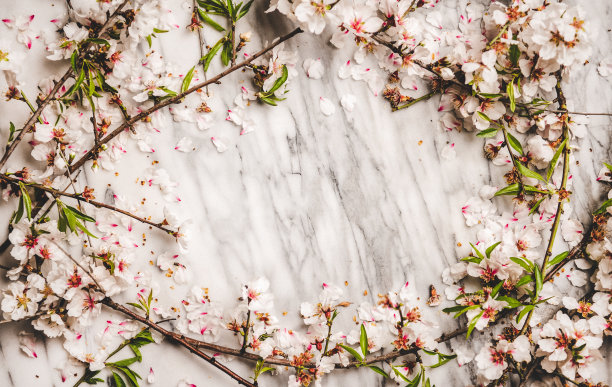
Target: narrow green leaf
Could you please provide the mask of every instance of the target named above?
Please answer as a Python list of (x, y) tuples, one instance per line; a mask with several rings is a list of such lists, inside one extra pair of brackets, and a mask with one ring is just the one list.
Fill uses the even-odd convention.
[(466, 339), (469, 338), (477, 323), (480, 318), (484, 313), (484, 311), (481, 311), (480, 313), (473, 318), (468, 327), (467, 336), (466, 334)]
[(134, 357), (126, 359), (125, 359), (114, 362), (105, 363), (108, 364), (106, 365), (117, 367), (125, 367), (129, 366), (134, 363), (138, 361), (138, 357)]
[(356, 359), (361, 362), (363, 359), (359, 353), (354, 349), (348, 346), (341, 344), (339, 344), (342, 348), (348, 352)]
[(569, 251), (565, 251), (565, 252), (560, 253), (547, 263), (547, 267), (551, 267), (559, 263), (565, 259), (569, 254)]
[(195, 69), (195, 66), (193, 66), (184, 77), (183, 82), (181, 88), (181, 94), (189, 89), (189, 86), (193, 78), (193, 73)]
[(514, 183), (503, 188), (496, 192), (494, 196), (509, 195), (514, 195), (518, 194), (519, 190), (519, 186), (518, 183)]
[(221, 53), (221, 57), (222, 63), (225, 67), (226, 66), (230, 63), (233, 53), (232, 52), (231, 31), (230, 31), (227, 38), (223, 44), (223, 49)]
[(530, 178), (534, 178), (541, 181), (546, 182), (546, 180), (538, 173), (529, 169), (526, 167), (521, 163), (517, 161), (515, 164), (520, 174), (526, 177)]
[(603, 162), (604, 166), (607, 167), (612, 173), (612, 165), (605, 162)]
[(509, 132), (506, 132), (509, 145), (514, 149), (521, 155), (525, 154), (524, 153), (522, 146), (518, 140)]
[(478, 116), (482, 119), (487, 121), (490, 122), (492, 121), (487, 115), (479, 111), (476, 112)]
[(364, 324), (361, 325), (360, 340), (360, 346), (362, 353), (364, 357), (368, 355), (369, 351), (368, 350), (368, 341), (367, 332), (365, 328)]
[(19, 201), (18, 208), (15, 214), (13, 219), (13, 223), (18, 223), (21, 219), (23, 217), (24, 207), (25, 207), (24, 202), (24, 198), (25, 197), (21, 196)]
[(516, 319), (517, 323), (521, 323), (520, 322), (527, 313), (534, 308), (534, 305), (527, 305), (520, 311)]
[(501, 242), (501, 241), (492, 245), (486, 249), (485, 253), (487, 258), (490, 258), (491, 253), (495, 250), (495, 249)]
[(567, 137), (559, 146), (556, 151), (550, 163), (549, 168), (547, 172), (546, 179), (547, 183), (550, 179), (553, 173), (560, 156), (564, 148), (567, 144)]
[[(491, 99), (498, 98), (502, 96), (502, 94), (496, 93), (478, 93), (478, 95), (484, 98)], [(490, 121), (491, 120), (487, 117), (488, 118), (484, 118), (488, 121)], [(484, 116), (486, 117), (487, 116), (483, 114), (483, 116)]]
[(24, 184), (20, 181), (19, 184), (20, 189), (23, 200), (24, 207), (28, 220), (32, 220), (32, 204), (31, 199)]
[(510, 103), (510, 108), (511, 112), (514, 112), (516, 108), (516, 104), (514, 90), (514, 79), (509, 83), (508, 84), (506, 89)]
[(515, 285), (517, 288), (533, 281), (533, 279), (531, 275), (524, 275)]
[(542, 289), (543, 285), (543, 280), (542, 273), (539, 267), (540, 266), (534, 265), (534, 269), (535, 289), (535, 295), (536, 299)]
[(472, 248), (476, 253), (478, 257), (484, 259), (484, 256), (471, 242), (470, 245)]
[(499, 292), (504, 283), (504, 281), (500, 281), (492, 290), (491, 295), (492, 298), (495, 298)]
[(518, 45), (515, 44), (510, 46), (509, 51), (509, 57), (513, 67), (517, 67), (518, 63), (521, 53), (520, 48), (519, 50)]
[(594, 215), (597, 215), (602, 214), (606, 212), (608, 207), (612, 206), (612, 199), (608, 199), (603, 203), (601, 207), (594, 212)]
[(111, 379), (112, 385), (114, 387), (126, 387), (126, 385), (122, 378), (116, 373), (114, 371), (112, 374), (113, 378)]
[(71, 206), (68, 206), (67, 204), (66, 208), (71, 212), (72, 212), (75, 217), (83, 220), (91, 222), (95, 222), (95, 219), (83, 213), (77, 209)]
[(498, 302), (499, 301), (504, 301), (508, 303), (508, 308), (516, 308), (521, 306), (522, 305), (521, 302), (516, 299), (512, 297), (506, 296), (501, 296), (497, 297)]
[(488, 138), (495, 137), (496, 136), (499, 129), (497, 128), (488, 128), (477, 133), (476, 136), (479, 137), (484, 138)]
[(510, 260), (519, 265), (526, 271), (530, 274), (533, 270), (533, 264), (524, 260), (523, 258), (515, 257), (510, 257)]
[(203, 63), (204, 71), (205, 73), (207, 71), (209, 67), (212, 60), (219, 50), (223, 44), (224, 40), (225, 42), (225, 37), (223, 37), (215, 44), (205, 56), (200, 59), (200, 63), (201, 61)]
[(203, 9), (198, 8), (198, 13), (202, 21), (212, 27), (216, 30), (220, 32), (226, 31), (225, 30), (225, 28), (220, 25), (207, 15), (207, 13), (202, 10)]
[(237, 20), (238, 20), (245, 16), (249, 11), (252, 4), (254, 0), (250, 0), (243, 6), (242, 7), (238, 13)]
[(369, 368), (379, 374), (386, 378), (389, 378), (389, 375), (383, 370), (380, 367), (372, 365), (368, 365), (368, 369)]
[(281, 77), (278, 78), (273, 85), (267, 92), (268, 94), (272, 94), (282, 86), (286, 81), (288, 77), (288, 70), (285, 64), (284, 66), (283, 64)]

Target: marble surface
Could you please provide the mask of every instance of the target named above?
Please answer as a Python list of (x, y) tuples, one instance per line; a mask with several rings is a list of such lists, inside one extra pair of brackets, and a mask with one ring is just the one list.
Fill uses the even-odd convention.
[[(289, 312), (280, 318), (283, 325), (301, 327), (298, 311), (300, 301), (315, 299), (323, 282), (343, 284), (347, 300), (376, 300), (376, 295), (411, 281), (425, 297), (431, 284), (443, 290), (440, 274), (445, 267), (467, 252), (465, 245), (475, 238), (476, 229), (466, 228), (460, 207), (483, 185), (501, 183), (503, 170), (483, 160), (483, 140), (469, 133), (445, 132), (438, 127), (437, 98), (393, 114), (384, 100), (373, 95), (364, 82), (338, 79), (337, 69), (345, 63), (351, 52), (330, 47), (325, 32), (321, 38), (303, 33), (284, 47), (299, 50), (298, 75), (292, 82), (288, 99), (276, 107), (259, 106), (251, 108), (258, 129), (240, 137), (238, 127), (223, 120), (245, 76), (239, 73), (210, 88), (216, 97), (213, 106), (216, 124), (204, 133), (187, 124), (166, 119), (166, 127), (154, 139), (156, 153), (143, 155), (132, 145), (119, 165), (119, 176), (94, 175), (87, 169), (83, 177), (101, 193), (110, 184), (109, 192), (135, 199), (148, 198), (144, 213), (159, 219), (164, 201), (156, 188), (134, 184), (154, 162), (171, 173), (182, 201), (172, 206), (182, 217), (193, 219), (198, 233), (186, 258), (194, 274), (190, 283), (208, 287), (212, 298), (229, 303), (239, 297), (239, 284), (261, 275), (269, 277), (277, 311)], [(605, 0), (584, 3), (588, 19), (598, 34), (591, 60), (563, 85), (573, 111), (612, 112), (612, 80), (600, 77), (595, 67), (612, 52), (612, 5)], [(57, 369), (65, 357), (60, 341), (48, 340), (36, 359), (26, 357), (20, 350), (17, 335), (26, 324), (0, 324), (0, 386), (62, 386)], [(594, 180), (603, 160), (612, 160), (610, 117), (590, 117), (589, 132), (575, 156), (580, 165), (572, 165), (575, 211), (583, 221), (605, 192)], [(149, 366), (155, 370), (158, 386), (173, 386), (184, 377), (201, 387), (233, 385), (225, 376), (177, 347), (165, 343), (143, 349), (144, 362), (135, 368), (146, 376)], [(200, 58), (196, 35), (184, 29), (189, 12), (182, 0), (172, 2), (181, 28), (157, 38), (153, 46), (184, 72)], [(279, 14), (265, 14), (266, 1), (254, 3), (252, 14), (239, 30), (253, 30), (253, 48), (293, 27)], [(23, 15), (36, 4), (37, 22), (45, 22), (64, 8), (60, 0), (41, 3), (35, 0), (1, 3), (0, 14)], [(378, 386), (383, 382), (372, 372), (340, 371), (324, 380), (325, 386)], [(434, 373), (433, 379), (438, 386), (469, 385), (473, 372), (471, 366), (448, 365)], [(308, 79), (301, 67), (305, 58), (322, 58), (326, 71), (321, 80)], [(145, 249), (160, 252), (177, 248), (160, 233), (148, 232)], [(27, 113), (2, 102), (0, 108), (3, 129), (8, 120), (21, 122)], [(457, 323), (436, 308), (429, 311), (439, 322), (441, 331), (453, 330)], [(196, 150), (188, 154), (173, 150), (178, 139), (185, 136), (193, 139)], [(357, 97), (356, 110), (349, 114), (340, 107), (340, 98), (349, 92)], [(319, 100), (323, 95), (336, 105), (336, 112), (327, 118), (320, 113)], [(35, 75), (56, 72), (59, 66), (28, 61)], [(452, 21), (458, 1), (446, 0), (439, 6)], [(220, 154), (210, 142), (211, 135), (223, 139), (229, 149)], [(286, 376), (262, 378), (264, 386), (286, 385)], [(246, 376), (250, 374), (245, 365), (236, 359), (228, 364)], [(452, 143), (458, 157), (449, 160), (440, 155)], [(167, 297), (178, 298), (187, 287), (179, 287)], [(10, 210), (1, 208), (0, 218), (5, 225)], [(34, 49), (42, 50), (42, 43), (36, 41)], [(26, 86), (34, 94), (34, 81)], [(1, 229), (0, 236), (3, 240), (8, 230)]]

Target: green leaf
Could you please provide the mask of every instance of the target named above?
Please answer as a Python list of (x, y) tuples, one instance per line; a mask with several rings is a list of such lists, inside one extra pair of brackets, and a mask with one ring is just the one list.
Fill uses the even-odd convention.
[(85, 78), (85, 73), (82, 68), (81, 71), (78, 76), (78, 77), (75, 82), (62, 97), (62, 98), (66, 98), (70, 97), (73, 93), (79, 89), (81, 85)]
[(148, 44), (149, 48), (151, 48), (152, 44), (152, 39), (151, 35), (147, 35), (146, 38), (146, 40)]
[(18, 208), (13, 218), (13, 223), (18, 223), (21, 219), (23, 217), (24, 207), (24, 200), (23, 196), (21, 196), (19, 201)]
[(123, 367), (127, 367), (134, 363), (138, 361), (138, 357), (131, 357), (133, 358), (124, 359), (119, 361), (106, 363), (109, 366), (113, 366), (119, 368)]
[(515, 67), (519, 64), (518, 63), (521, 54), (520, 50), (518, 47), (518, 45), (514, 44), (509, 47), (509, 58), (514, 68)]
[(362, 353), (364, 357), (368, 355), (369, 352), (368, 347), (368, 341), (367, 332), (364, 324), (361, 325), (360, 340), (360, 346)]
[(220, 32), (226, 31), (225, 30), (225, 28), (220, 25), (207, 15), (207, 13), (202, 10), (203, 9), (198, 8), (198, 13), (202, 21), (212, 27), (216, 30)]
[(524, 275), (515, 285), (517, 288), (533, 281), (533, 279), (531, 275)]
[(457, 318), (464, 314), (465, 313), (470, 310), (476, 309), (480, 307), (480, 305), (469, 305), (464, 309), (460, 311), (453, 316), (453, 318)]
[(490, 122), (492, 121), (487, 115), (479, 111), (476, 112), (478, 116), (482, 119), (487, 121)]
[(515, 164), (519, 173), (520, 173), (524, 176), (529, 178), (533, 178), (546, 182), (546, 180), (538, 173), (529, 169), (526, 167), (521, 163), (517, 161)]
[(605, 162), (603, 162), (604, 166), (607, 167), (612, 173), (612, 165)]
[(81, 222), (77, 220), (76, 223), (76, 227), (80, 229), (86, 234), (89, 236), (97, 239), (97, 237), (90, 232)]
[(348, 352), (356, 359), (361, 362), (363, 361), (363, 359), (359, 353), (354, 349), (348, 346), (341, 344), (339, 344), (340, 346)]
[(166, 33), (170, 31), (168, 30), (164, 30), (156, 28), (153, 28), (154, 33)]
[(24, 184), (20, 181), (19, 184), (20, 189), (23, 200), (24, 207), (28, 220), (32, 220), (32, 204), (31, 199)]
[(249, 11), (252, 4), (254, 0), (250, 0), (243, 6), (242, 7), (238, 13), (237, 17), (237, 21), (238, 20), (245, 16)]
[(491, 297), (495, 298), (499, 292), (504, 283), (504, 281), (500, 281), (492, 290), (491, 295)]
[(512, 79), (512, 81), (508, 84), (506, 89), (510, 103), (510, 108), (511, 112), (514, 112), (516, 108), (516, 104), (514, 92), (514, 79)]
[(488, 138), (495, 137), (499, 129), (497, 128), (488, 128), (477, 133), (476, 135), (477, 137)]
[(472, 248), (476, 253), (478, 257), (484, 259), (484, 257), (482, 253), (471, 243), (470, 244), (470, 245)]
[(469, 256), (461, 259), (463, 261), (475, 263), (479, 264), (482, 260), (483, 258), (473, 256)]
[(223, 44), (224, 40), (225, 42), (225, 37), (223, 37), (213, 46), (207, 54), (200, 59), (200, 62), (204, 63), (203, 64), (204, 71), (205, 73), (208, 69), (212, 60), (219, 50)]
[(144, 310), (142, 306), (139, 304), (131, 302), (128, 302), (127, 304), (134, 307), (138, 309)]
[(527, 313), (534, 308), (534, 305), (527, 305), (520, 311), (516, 319), (517, 323), (521, 323), (520, 322)]
[(283, 64), (281, 77), (278, 78), (273, 85), (267, 92), (268, 94), (272, 94), (282, 86), (286, 81), (288, 77), (288, 70), (285, 64), (284, 66)]
[(77, 73), (77, 60), (79, 53), (78, 49), (74, 51), (71, 56), (71, 66), (75, 74)]
[(469, 325), (466, 337), (466, 339), (469, 338), (477, 323), (480, 318), (484, 313), (484, 311), (482, 311), (472, 319)]
[(183, 82), (181, 88), (181, 93), (183, 93), (189, 89), (189, 86), (193, 78), (193, 73), (195, 69), (195, 66), (193, 66), (184, 77)]
[(122, 378), (116, 373), (114, 371), (112, 374), (113, 378), (111, 380), (111, 385), (114, 387), (126, 387), (126, 385)]
[[(491, 99), (498, 98), (502, 96), (502, 94), (496, 93), (478, 93), (478, 95), (484, 98)], [(479, 112), (480, 115), (481, 113), (483, 117), (484, 115), (483, 119), (486, 119), (487, 121), (491, 121), (490, 120), (487, 116), (482, 113)]]
[(533, 265), (532, 263), (527, 261), (522, 258), (516, 257), (510, 257), (510, 260), (515, 263), (519, 265), (526, 271), (530, 274), (533, 270)]
[(551, 267), (559, 263), (565, 259), (569, 254), (569, 251), (565, 251), (565, 252), (560, 253), (547, 263), (547, 268), (550, 267)]
[(498, 296), (496, 300), (500, 301), (504, 301), (508, 303), (508, 308), (516, 308), (521, 306), (522, 305), (521, 302), (516, 299), (512, 297), (506, 296)]
[(223, 44), (223, 49), (221, 53), (221, 59), (224, 66), (227, 66), (230, 62), (233, 54), (232, 49), (231, 34), (231, 30), (227, 38)]
[(550, 163), (549, 168), (547, 172), (546, 179), (547, 183), (550, 179), (553, 173), (556, 166), (558, 160), (564, 148), (567, 144), (567, 137), (559, 146), (556, 151)]
[(73, 214), (76, 218), (91, 222), (95, 222), (95, 219), (83, 213), (77, 209), (71, 206), (66, 205), (66, 207), (69, 211), (73, 213)]
[(519, 185), (518, 183), (514, 183), (507, 186), (501, 189), (494, 194), (494, 196), (509, 195), (514, 195), (518, 194), (519, 190)]
[(509, 145), (514, 149), (521, 155), (525, 154), (524, 153), (522, 146), (520, 143), (511, 133), (507, 132), (507, 137)]
[(368, 365), (368, 369), (369, 368), (375, 372), (381, 375), (386, 378), (389, 378), (389, 375), (383, 370), (380, 367), (372, 365)]
[(540, 205), (543, 201), (545, 198), (546, 197), (542, 197), (536, 202), (530, 210), (528, 215), (531, 215), (536, 212)]
[(448, 314), (458, 312), (463, 310), (469, 307), (468, 305), (459, 305), (455, 306), (446, 308), (443, 309), (443, 312)]
[(393, 372), (400, 378), (406, 382), (409, 383), (411, 383), (411, 381), (402, 373), (398, 370), (397, 371), (396, 367), (392, 367)]
[(263, 102), (269, 105), (273, 106), (277, 106), (276, 102), (271, 99), (267, 97), (261, 95), (257, 97)]
[(534, 265), (534, 269), (535, 287), (535, 297), (536, 299), (542, 289), (543, 285), (543, 280), (542, 273), (539, 267), (540, 266)]
[(486, 249), (485, 253), (487, 258), (490, 258), (491, 253), (495, 250), (495, 249), (501, 242), (501, 241), (492, 245)]
[(603, 203), (601, 207), (594, 212), (594, 215), (597, 215), (602, 214), (606, 212), (608, 207), (612, 206), (612, 199), (608, 199)]

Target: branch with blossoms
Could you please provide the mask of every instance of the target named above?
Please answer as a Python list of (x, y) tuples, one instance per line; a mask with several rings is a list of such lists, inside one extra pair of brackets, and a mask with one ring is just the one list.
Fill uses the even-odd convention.
[[(61, 337), (70, 356), (87, 365), (76, 385), (104, 383), (99, 375), (108, 375), (111, 385), (139, 385), (140, 375), (131, 367), (144, 361), (139, 348), (164, 338), (188, 350), (242, 385), (256, 386), (261, 375), (290, 368), (289, 386), (308, 386), (338, 369), (362, 368), (409, 386), (430, 386), (431, 370), (455, 360), (460, 365), (475, 359), (478, 385), (499, 385), (553, 377), (575, 384), (598, 383), (599, 349), (612, 326), (612, 247), (610, 243), (612, 198), (604, 202), (594, 213), (589, 231), (572, 217), (570, 164), (579, 138), (586, 134), (585, 122), (575, 116), (601, 113), (570, 112), (562, 87), (563, 77), (589, 57), (588, 30), (579, 10), (556, 1), (513, 1), (507, 6), (495, 1), (487, 7), (470, 3), (460, 14), (457, 28), (445, 28), (438, 14), (430, 11), (439, 1), (360, 2), (338, 1), (271, 1), (269, 12), (278, 10), (300, 26), (255, 53), (246, 52), (251, 34), (240, 23), (255, 2), (195, 0), (187, 29), (198, 33), (200, 60), (183, 74), (170, 68), (154, 49), (143, 55), (139, 47), (153, 48), (154, 39), (177, 28), (163, 0), (99, 3), (93, 11), (83, 12), (79, 1), (68, 2), (71, 17), (48, 47), (49, 59), (70, 61), (70, 67), (58, 81), (43, 80), (35, 107), (15, 83), (7, 96), (27, 104), (32, 113), (19, 131), (11, 122), (8, 145), (0, 163), (3, 170), (20, 143), (29, 145), (36, 164), (0, 174), (3, 198), (14, 204), (7, 241), (2, 245), (18, 263), (17, 267), (3, 266), (10, 281), (0, 304), (6, 321), (31, 320), (32, 326), (51, 338)], [(154, 279), (135, 270), (140, 243), (133, 220), (177, 236), (178, 251), (168, 250), (149, 262), (168, 281), (183, 285), (191, 279), (186, 254), (189, 224), (164, 211), (164, 221), (155, 223), (124, 202), (119, 205), (96, 201), (90, 188), (76, 189), (77, 175), (90, 160), (93, 171), (113, 170), (130, 140), (143, 152), (155, 151), (147, 136), (163, 127), (160, 114), (165, 107), (176, 121), (189, 122), (204, 130), (212, 125), (209, 88), (240, 69), (250, 71), (250, 86), (242, 86), (226, 119), (239, 126), (241, 135), (254, 129), (246, 108), (254, 101), (273, 106), (282, 102), (296, 71), (297, 56), (282, 45), (303, 30), (318, 34), (328, 27), (334, 28), (332, 45), (355, 47), (354, 59), (338, 70), (339, 77), (365, 81), (374, 94), (380, 93), (397, 112), (440, 95), (441, 127), (452, 130), (473, 132), (485, 141), (484, 156), (496, 166), (508, 166), (501, 186), (486, 186), (462, 208), (467, 225), (480, 227), (469, 255), (443, 273), (446, 297), (455, 304), (444, 309), (460, 321), (458, 330), (440, 334), (430, 312), (441, 300), (434, 287), (426, 303), (411, 283), (381, 296), (376, 304), (364, 303), (354, 310), (354, 326), (341, 326), (338, 317), (352, 306), (338, 286), (324, 284), (318, 300), (300, 305), (305, 330), (280, 326), (266, 278), (244, 284), (233, 309), (216, 303), (206, 288), (195, 287), (173, 306), (166, 305)], [(127, 319), (117, 322), (109, 320), (87, 349), (81, 345), (85, 328), (101, 321), (102, 306)], [(175, 198), (176, 183), (161, 169), (152, 168), (146, 180), (166, 197)], [(218, 361), (219, 353), (255, 362), (252, 377), (241, 376)], [(554, 279), (561, 277), (586, 290), (582, 298), (560, 297)], [(1, 69), (9, 79), (19, 72), (15, 52), (0, 51)], [(475, 356), (458, 341), (485, 331), (491, 335)], [(317, 78), (324, 71), (320, 60), (303, 63), (308, 77)], [(612, 182), (612, 166), (605, 164), (598, 180)], [(205, 48), (200, 37), (203, 29), (217, 42)], [(439, 344), (454, 339), (454, 354), (446, 354)], [(495, 204), (512, 206), (512, 211), (499, 214)], [(212, 137), (211, 143), (222, 153), (226, 145)], [(191, 146), (183, 138), (174, 149), (185, 150)], [(130, 357), (115, 362), (111, 357), (131, 351)], [(32, 338), (24, 336), (23, 346), (32, 352)], [(210, 67), (222, 66), (217, 75), (208, 77)], [(349, 97), (341, 103), (348, 112), (352, 108)], [(76, 201), (78, 209), (63, 202), (64, 197)], [(331, 111), (322, 97), (322, 114)], [(118, 303), (121, 295), (134, 302)], [(557, 303), (553, 313), (544, 305)], [(558, 248), (561, 237), (569, 248)]]

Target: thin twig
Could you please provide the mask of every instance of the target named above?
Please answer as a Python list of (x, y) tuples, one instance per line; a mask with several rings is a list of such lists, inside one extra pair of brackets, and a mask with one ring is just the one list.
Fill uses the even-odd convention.
[(115, 302), (109, 298), (105, 298), (101, 302), (105, 305), (114, 310), (124, 314), (160, 333), (165, 337), (188, 349), (192, 353), (206, 361), (229, 376), (241, 385), (252, 387), (256, 387), (257, 385), (243, 378), (225, 366), (216, 361), (215, 357), (207, 355), (201, 351), (195, 346), (186, 340), (184, 336), (167, 330), (152, 321), (145, 318), (131, 311), (125, 307)]
[(180, 93), (173, 97), (164, 100), (126, 121), (113, 131), (100, 140), (99, 145), (94, 147), (90, 150), (76, 162), (69, 167), (71, 173), (81, 167), (87, 161), (96, 157), (102, 146), (110, 141), (124, 131), (128, 127), (148, 116), (158, 110), (175, 103), (181, 100), (188, 95), (210, 84), (216, 83), (224, 77), (233, 72), (245, 66), (283, 42), (302, 32), (302, 28), (298, 28), (280, 38), (265, 48), (254, 54), (244, 61), (232, 66), (210, 79), (195, 85), (184, 92)]
[[(551, 230), (551, 234), (541, 267), (542, 276), (546, 276), (548, 261), (552, 254), (552, 250), (559, 226), (565, 200), (566, 199), (561, 196), (565, 194), (569, 172), (569, 161), (570, 147), (567, 143), (563, 150), (563, 167), (562, 180), (559, 192), (559, 199), (555, 216)], [(561, 69), (556, 73), (557, 81), (556, 88), (560, 109), (564, 111), (567, 110), (566, 100), (563, 93), (561, 85)], [(563, 122), (563, 128), (562, 139), (569, 141), (569, 127), (568, 123), (569, 117), (565, 114)], [(529, 325), (529, 323), (534, 312), (535, 308), (532, 308), (528, 313), (523, 326), (520, 331), (520, 334), (524, 334)]]
[[(43, 185), (25, 182), (29, 186), (35, 189), (47, 192), (55, 197), (62, 196), (72, 198), (79, 201), (88, 203), (97, 208), (104, 208), (122, 214), (139, 221), (157, 228), (171, 235), (175, 235), (177, 232), (166, 227), (161, 223), (153, 222), (111, 205), (92, 200), (88, 200), (77, 193), (73, 194), (65, 191), (60, 191)], [(21, 181), (20, 179), (0, 174), (0, 179), (13, 184), (17, 184)]]

